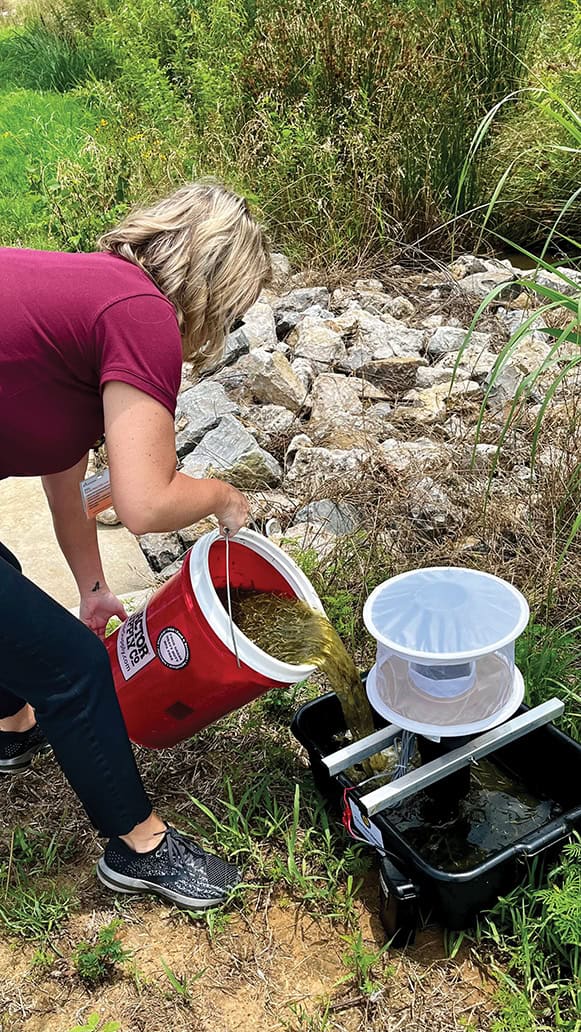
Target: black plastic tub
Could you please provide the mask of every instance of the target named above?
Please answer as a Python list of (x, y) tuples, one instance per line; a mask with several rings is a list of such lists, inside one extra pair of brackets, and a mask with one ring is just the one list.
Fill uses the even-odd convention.
[[(321, 760), (338, 748), (337, 737), (346, 732), (339, 699), (332, 693), (301, 706), (294, 719), (291, 730), (308, 753), (316, 786), (326, 800), (331, 811), (342, 817), (346, 790), (357, 828), (377, 850), (380, 860), (379, 883), (382, 921), (395, 946), (412, 941), (421, 913), (453, 930), (469, 927), (480, 911), (488, 908), (526, 876), (529, 860), (541, 856), (541, 863), (556, 856), (573, 831), (581, 829), (581, 746), (551, 725), (546, 725), (497, 750), (488, 758), (502, 771), (521, 780), (532, 794), (553, 800), (561, 810), (559, 816), (468, 870), (448, 871), (431, 866), (409, 843), (390, 820), (388, 809), (370, 819), (358, 810), (360, 797), (369, 789), (359, 790), (344, 772), (331, 777)], [(386, 725), (379, 717), (378, 727)]]

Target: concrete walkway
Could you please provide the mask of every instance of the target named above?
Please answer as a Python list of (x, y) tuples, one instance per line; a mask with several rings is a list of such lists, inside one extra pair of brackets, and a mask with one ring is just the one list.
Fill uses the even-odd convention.
[[(40, 480), (36, 478), (10, 478), (0, 482), (0, 539), (20, 560), (24, 573), (40, 587), (67, 608), (77, 606), (79, 601), (76, 585), (55, 538), (50, 512)], [(123, 527), (98, 526), (99, 543), (106, 577), (111, 590), (119, 595), (128, 594), (151, 586), (153, 580), (151, 572), (135, 538)]]

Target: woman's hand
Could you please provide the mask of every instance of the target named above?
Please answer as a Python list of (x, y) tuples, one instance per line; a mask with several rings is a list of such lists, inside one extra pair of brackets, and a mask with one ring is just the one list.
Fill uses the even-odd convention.
[(248, 502), (245, 496), (235, 488), (224, 483), (223, 485), (227, 492), (226, 498), (224, 504), (215, 513), (219, 521), (220, 534), (224, 537), (226, 532), (231, 536), (235, 535), (239, 529), (245, 525), (248, 518), (249, 510)]
[(81, 621), (102, 639), (104, 639), (107, 623), (112, 616), (117, 616), (122, 620), (126, 620), (127, 614), (120, 600), (105, 586), (96, 586), (81, 596), (79, 615)]

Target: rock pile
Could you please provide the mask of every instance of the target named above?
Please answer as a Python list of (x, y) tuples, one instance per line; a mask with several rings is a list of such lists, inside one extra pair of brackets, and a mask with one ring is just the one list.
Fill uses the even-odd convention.
[[(350, 287), (310, 286), (292, 273), (283, 255), (276, 255), (274, 289), (265, 291), (245, 316), (242, 327), (229, 336), (222, 359), (195, 384), (186, 363), (176, 418), (176, 445), (182, 471), (193, 477), (217, 475), (248, 493), (256, 520), (278, 519), (287, 538), (313, 543), (323, 552), (338, 536), (356, 530), (361, 517), (355, 504), (345, 500), (370, 473), (409, 477), (409, 516), (434, 531), (459, 524), (459, 514), (433, 475), (460, 461), (486, 471), (496, 454), (494, 426), (497, 432), (523, 378), (550, 360), (550, 342), (534, 312), (534, 297), (517, 282), (526, 274), (504, 261), (491, 261), (464, 254), (443, 271), (411, 274), (395, 267), (389, 282), (363, 278)], [(140, 541), (153, 570), (170, 572), (200, 531), (200, 527), (179, 534), (147, 535)], [(484, 398), (493, 421), (491, 443), (480, 443), (473, 453), (475, 424)], [(466, 336), (479, 302), (493, 287), (498, 292), (475, 331)], [(524, 323), (526, 331), (506, 361), (499, 358), (508, 338)], [(527, 404), (537, 408), (542, 396), (533, 390)], [(571, 293), (581, 281), (581, 274), (570, 272)]]

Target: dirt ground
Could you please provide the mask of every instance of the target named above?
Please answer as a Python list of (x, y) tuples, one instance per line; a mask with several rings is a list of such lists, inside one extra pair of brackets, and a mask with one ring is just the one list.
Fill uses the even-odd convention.
[[(214, 919), (195, 918), (152, 899), (112, 895), (97, 882), (93, 867), (101, 847), (52, 758), (39, 759), (29, 773), (2, 783), (8, 817), (0, 833), (0, 911), (5, 915), (0, 930), (0, 1032), (70, 1032), (77, 1027), (104, 1029), (110, 1021), (117, 1032), (359, 1032), (454, 1032), (489, 1029), (494, 1009), (494, 983), (488, 980), (466, 945), (447, 960), (443, 932), (435, 926), (422, 930), (411, 948), (387, 951), (370, 967), (371, 990), (347, 958), (359, 931), (364, 955), (377, 955), (387, 939), (378, 914), (377, 869), (373, 864), (362, 877), (349, 922), (323, 913), (299, 887), (246, 871), (248, 889)], [(235, 755), (219, 758), (220, 730), (209, 730), (199, 740), (162, 753), (139, 755), (146, 783), (165, 814), (170, 808), (177, 825), (188, 806), (187, 794), (202, 767), (207, 778), (202, 797), (216, 799), (216, 786), (207, 787), (223, 762), (234, 769)], [(35, 892), (54, 883), (70, 896), (64, 921), (35, 942), (13, 932), (22, 907), (20, 892), (32, 887)], [(99, 930), (118, 918), (120, 940), (130, 955), (102, 984), (86, 985), (74, 966), (74, 952), (81, 942), (94, 943)], [(253, 730), (243, 728), (234, 749), (252, 753)], [(23, 829), (25, 846), (18, 851), (14, 829)], [(217, 852), (225, 852), (219, 841), (209, 842)], [(339, 830), (336, 849), (340, 852), (343, 839)], [(273, 857), (284, 851), (275, 842)]]
[[(192, 924), (158, 906), (140, 902), (124, 908), (123, 944), (134, 952), (127, 972), (103, 987), (88, 992), (74, 973), (64, 950), (47, 979), (30, 972), (34, 949), (5, 941), (0, 946), (0, 964), (2, 969), (1, 1004), (5, 1013), (2, 1029), (29, 1032), (67, 1032), (94, 1012), (105, 1020), (117, 1020), (123, 1032), (153, 1032), (159, 1030), (210, 1032), (276, 1032), (294, 1029), (365, 1030), (450, 1032), (471, 1027), (478, 1030), (488, 1028), (492, 988), (465, 951), (453, 961), (444, 959), (443, 936), (436, 928), (422, 932), (413, 948), (389, 954), (380, 989), (370, 999), (356, 989), (341, 959), (346, 948), (340, 930), (276, 899), (260, 900), (254, 912), (234, 915), (227, 930), (211, 941), (204, 926)], [(105, 909), (98, 889), (92, 905), (70, 922), (68, 933), (71, 942), (86, 938), (117, 914), (116, 908)], [(360, 902), (360, 926), (365, 944), (376, 950), (384, 941), (371, 890)], [(174, 990), (161, 965), (162, 959), (177, 978), (193, 980), (189, 999)]]

